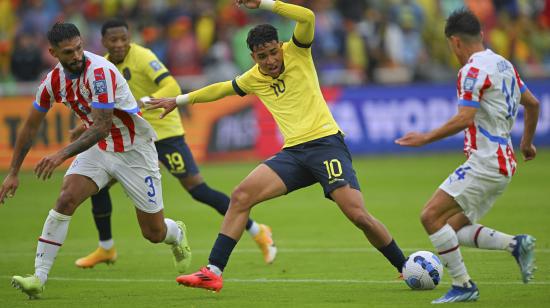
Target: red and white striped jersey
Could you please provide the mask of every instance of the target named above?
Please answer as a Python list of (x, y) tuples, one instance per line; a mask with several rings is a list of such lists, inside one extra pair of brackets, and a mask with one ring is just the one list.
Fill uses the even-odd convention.
[(458, 74), (457, 91), (459, 105), (479, 108), (474, 119), (474, 123), (465, 130), (464, 152), (472, 162), (477, 162), (480, 168), (494, 170), (506, 176), (512, 176), (516, 168), (516, 161), (511, 140), (511, 131), (514, 125), (522, 93), (527, 89), (513, 65), (506, 59), (490, 50), (486, 49), (471, 56), (467, 64), (462, 67)]
[(136, 145), (156, 139), (156, 134), (148, 122), (141, 117), (140, 110), (135, 99), (132, 94), (126, 81), (113, 64), (101, 56), (85, 51), (84, 55), (85, 61), (85, 70), (80, 74), (76, 75), (64, 70), (63, 66), (59, 63), (50, 71), (42, 82), (37, 91), (34, 107), (39, 111), (46, 112), (51, 108), (54, 102), (63, 103), (78, 116), (88, 128), (94, 123), (91, 112), (93, 108), (108, 109), (114, 109), (112, 124), (109, 136), (98, 142), (98, 146), (103, 150), (115, 152), (124, 152), (131, 149)]

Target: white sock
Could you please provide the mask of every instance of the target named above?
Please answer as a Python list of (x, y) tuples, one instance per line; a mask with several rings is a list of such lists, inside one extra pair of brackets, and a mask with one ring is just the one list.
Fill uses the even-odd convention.
[(35, 262), (35, 275), (40, 279), (43, 284), (46, 283), (49, 272), (51, 269), (59, 249), (66, 238), (71, 217), (66, 215), (61, 214), (52, 209), (50, 210), (45, 222), (41, 235), (38, 241)]
[(176, 222), (168, 218), (164, 219), (167, 228), (166, 239), (165, 237), (164, 243), (172, 245), (176, 245), (177, 244), (182, 240), (183, 234), (176, 223)]
[(108, 239), (110, 240), (100, 241), (99, 242), (99, 246), (106, 250), (110, 250), (114, 245), (114, 240), (112, 239)]
[(252, 237), (256, 236), (260, 231), (260, 225), (254, 221), (253, 222), (251, 226), (247, 231)]
[(465, 226), (456, 233), (460, 244), (465, 246), (491, 250), (505, 250), (512, 252), (516, 242), (514, 236), (503, 233), (479, 224)]
[(468, 274), (461, 255), (457, 235), (450, 225), (447, 224), (429, 237), (440, 256), (443, 262), (444, 266), (448, 269), (449, 273), (452, 278), (452, 284), (460, 286), (470, 286), (469, 282), (470, 278)]
[(221, 276), (222, 274), (222, 272), (220, 268), (214, 265), (208, 264), (207, 267), (209, 270), (218, 276)]

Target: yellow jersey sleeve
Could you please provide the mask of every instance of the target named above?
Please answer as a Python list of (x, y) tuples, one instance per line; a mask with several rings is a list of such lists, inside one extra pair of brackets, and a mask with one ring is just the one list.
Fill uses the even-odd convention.
[(171, 75), (167, 68), (164, 65), (156, 56), (152, 51), (148, 49), (144, 49), (144, 52), (141, 53), (141, 61), (138, 63), (142, 63), (142, 72), (152, 80), (155, 84), (160, 85), (161, 81)]
[(237, 93), (240, 97), (245, 96), (248, 94), (253, 94), (254, 92), (253, 87), (256, 81), (253, 75), (253, 70), (258, 70), (258, 68), (256, 64), (252, 69), (249, 70), (243, 74), (235, 78), (232, 82), (232, 86), (236, 94)]
[[(129, 52), (123, 62), (124, 63), (117, 64), (117, 68), (121, 71), (127, 80), (133, 95), (138, 100), (145, 96), (162, 97), (172, 97), (181, 94), (181, 90), (177, 82), (171, 75), (167, 69), (152, 51), (136, 44), (132, 43)], [(142, 108), (142, 115), (152, 126), (156, 132), (159, 140), (165, 139), (171, 137), (184, 135), (181, 119), (179, 112), (172, 112), (162, 119), (158, 119), (163, 110), (147, 110)]]

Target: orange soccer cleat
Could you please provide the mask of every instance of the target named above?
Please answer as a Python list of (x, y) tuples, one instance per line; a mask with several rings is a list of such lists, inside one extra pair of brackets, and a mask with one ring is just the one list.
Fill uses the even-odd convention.
[(260, 231), (255, 237), (254, 235), (254, 240), (260, 248), (263, 254), (264, 260), (266, 263), (271, 264), (274, 260), (276, 256), (277, 252), (277, 247), (276, 247), (272, 238), (272, 232), (270, 227), (264, 224), (260, 224)]
[(75, 265), (81, 268), (92, 268), (99, 263), (114, 264), (117, 258), (117, 254), (115, 248), (113, 247), (107, 250), (99, 246), (95, 251), (84, 257), (76, 260)]
[(223, 278), (210, 271), (207, 267), (203, 267), (197, 272), (192, 274), (186, 275), (181, 275), (176, 278), (176, 281), (180, 284), (190, 287), (207, 289), (217, 293), (222, 289), (223, 285)]

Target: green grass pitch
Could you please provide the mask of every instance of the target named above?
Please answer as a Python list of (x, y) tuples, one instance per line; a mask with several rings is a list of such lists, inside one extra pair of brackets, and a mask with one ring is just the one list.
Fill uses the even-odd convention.
[[(73, 217), (67, 239), (58, 256), (42, 299), (30, 301), (20, 292), (10, 287), (10, 276), (32, 273), (36, 243), (46, 215), (56, 200), (63, 174), (59, 172), (48, 182), (40, 182), (30, 173), (21, 174), (18, 195), (0, 207), (0, 235), (2, 242), (0, 257), (0, 307), (207, 307), (212, 306), (235, 307), (276, 307), (287, 306), (332, 307), (341, 305), (362, 307), (385, 306), (425, 306), (448, 290), (450, 280), (446, 272), (442, 284), (432, 291), (412, 291), (401, 281), (396, 280), (396, 272), (351, 223), (347, 221), (334, 204), (323, 198), (320, 186), (313, 186), (261, 204), (252, 211), (253, 219), (272, 226), (279, 253), (274, 265), (265, 265), (258, 249), (246, 232), (237, 247), (224, 274), (225, 288), (218, 294), (177, 286), (170, 251), (164, 244), (152, 245), (141, 237), (133, 207), (118, 184), (111, 190), (113, 199), (113, 233), (120, 258), (114, 266), (100, 265), (85, 271), (74, 266), (75, 259), (92, 251), (97, 246), (97, 237), (91, 214), (89, 201), (84, 203)], [(537, 271), (533, 283), (526, 285), (521, 284), (519, 270), (512, 257), (504, 252), (463, 249), (463, 255), (470, 274), (479, 285), (481, 296), (476, 306), (489, 307), (550, 307), (550, 150), (543, 150), (535, 161), (527, 163), (520, 162), (518, 172), (508, 189), (481, 223), (511, 234), (529, 233), (537, 237)], [(464, 158), (457, 154), (433, 154), (424, 156), (356, 158), (354, 162), (366, 201), (366, 208), (384, 222), (406, 254), (419, 249), (434, 251), (419, 221), (419, 211), (436, 188)], [(169, 174), (163, 173), (165, 213), (167, 217), (186, 220), (194, 256), (192, 270), (204, 265), (219, 229), (221, 217), (213, 210), (192, 200)], [(205, 165), (201, 170), (209, 185), (228, 193), (256, 165), (251, 163)]]

